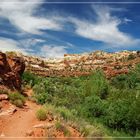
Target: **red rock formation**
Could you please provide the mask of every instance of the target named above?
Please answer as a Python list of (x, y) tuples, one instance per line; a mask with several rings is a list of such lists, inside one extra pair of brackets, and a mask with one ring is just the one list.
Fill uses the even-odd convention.
[[(96, 51), (96, 52), (81, 54), (66, 54), (65, 53), (64, 58), (58, 59), (44, 59), (31, 56), (23, 56), (26, 62), (26, 71), (29, 71), (35, 74), (46, 77), (66, 76), (77, 76), (88, 75), (90, 74), (94, 71), (98, 69), (102, 69), (107, 77), (109, 78), (120, 74), (126, 74), (129, 70), (130, 68), (134, 68), (136, 64), (140, 63), (140, 51), (126, 51), (111, 53), (109, 53), (101, 51)], [(134, 57), (129, 57), (132, 56)]]
[(25, 67), (25, 64), (23, 59), (19, 57), (15, 57), (11, 56), (12, 57), (7, 57), (6, 54), (5, 54), (1, 52), (0, 53), (0, 80), (1, 78), (0, 82), (1, 82), (0, 84), (2, 84), (11, 89), (12, 90), (20, 90), (21, 88), (21, 76), (24, 71)]

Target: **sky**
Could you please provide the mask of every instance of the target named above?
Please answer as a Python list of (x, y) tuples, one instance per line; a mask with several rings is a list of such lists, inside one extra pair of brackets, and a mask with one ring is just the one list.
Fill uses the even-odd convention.
[(67, 1), (61, 0), (0, 0), (0, 50), (4, 52), (7, 51), (18, 51), (24, 54), (29, 55), (34, 55), (43, 57), (48, 58), (61, 58), (64, 54), (68, 53), (72, 54), (76, 54), (88, 52), (92, 52), (97, 50), (101, 50), (109, 52), (113, 52), (125, 50), (140, 50), (140, 1), (136, 0), (115, 0), (117, 1), (109, 0), (105, 1), (97, 0), (76, 0), (78, 1), (72, 0)]

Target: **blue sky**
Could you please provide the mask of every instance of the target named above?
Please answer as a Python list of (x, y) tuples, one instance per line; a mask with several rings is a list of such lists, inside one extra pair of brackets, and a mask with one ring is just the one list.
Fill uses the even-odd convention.
[[(77, 3), (73, 0), (66, 1), (62, 0), (61, 1), (55, 0), (17, 0), (0, 0), (0, 51), (19, 51), (25, 54), (28, 54), (46, 57), (62, 57), (66, 53), (78, 53), (91, 52), (97, 50), (102, 50), (110, 52), (116, 51), (127, 50), (139, 50), (140, 42), (140, 5), (139, 1), (125, 0), (119, 2), (119, 0), (114, 1), (108, 0), (109, 4), (102, 0), (102, 2), (98, 0), (88, 0), (89, 3), (81, 3), (86, 1), (81, 0), (77, 0)], [(96, 2), (98, 3), (91, 3)]]

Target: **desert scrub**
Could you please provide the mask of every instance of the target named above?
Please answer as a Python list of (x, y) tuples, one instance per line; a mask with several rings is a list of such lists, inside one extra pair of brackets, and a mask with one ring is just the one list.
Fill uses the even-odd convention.
[(13, 100), (13, 104), (20, 108), (22, 108), (24, 104), (22, 101), (23, 100), (18, 99), (14, 101)]
[(88, 82), (84, 82), (86, 83), (85, 86), (85, 90), (86, 96), (93, 96), (97, 95), (98, 96), (102, 99), (106, 99), (109, 93), (109, 83), (105, 77), (104, 73), (101, 71), (96, 71), (88, 78), (90, 79), (86, 81)]
[(38, 84), (33, 87), (33, 93), (34, 91), (33, 97), (37, 103), (42, 104), (42, 105), (46, 102), (48, 95), (46, 89), (46, 84), (45, 86), (44, 82), (42, 82)]
[(37, 110), (36, 115), (37, 119), (41, 121), (45, 121), (47, 118), (47, 112), (45, 108), (41, 108)]
[(107, 114), (104, 119), (106, 125), (112, 128), (119, 130), (124, 130), (130, 134), (131, 136), (135, 136), (140, 129), (140, 108), (139, 110), (140, 104), (140, 96), (136, 94), (134, 90), (123, 90), (120, 92), (115, 92), (111, 99), (109, 101), (109, 105), (107, 109)]
[(84, 125), (80, 126), (81, 128), (80, 133), (81, 131), (81, 134), (85, 137), (105, 137), (105, 135), (101, 128), (100, 129), (100, 125), (99, 128), (96, 126), (91, 125), (87, 124)]
[(29, 85), (27, 86), (32, 87), (40, 82), (41, 78), (38, 76), (29, 72), (24, 72), (22, 76), (23, 85), (25, 86)]
[(57, 114), (58, 112), (62, 118), (67, 121), (73, 118), (74, 118), (74, 117), (71, 111), (68, 109), (64, 107), (58, 107), (56, 110)]
[(13, 93), (10, 93), (9, 96), (10, 102), (18, 107), (23, 107), (23, 106), (25, 102), (25, 97), (19, 93), (17, 92)]
[[(70, 124), (76, 126), (81, 133), (85, 136), (100, 136), (104, 135), (115, 136), (140, 136), (140, 114), (139, 110), (140, 104), (140, 64), (134, 69), (130, 70), (128, 74), (124, 75), (120, 75), (108, 80), (102, 71), (95, 71), (92, 75), (83, 77), (74, 77), (76, 78), (71, 77), (67, 78), (59, 77), (37, 79), (38, 82), (33, 85), (33, 89), (34, 93), (33, 95), (36, 102), (40, 104), (44, 104), (47, 109), (45, 109), (55, 115), (58, 121), (63, 121)], [(86, 128), (83, 122), (87, 122)], [(101, 128), (98, 127), (101, 125)]]
[(70, 136), (71, 135), (70, 132), (66, 126), (60, 122), (56, 122), (55, 125), (56, 130), (60, 131), (64, 133), (64, 136)]
[(88, 118), (91, 117), (98, 117), (98, 118), (102, 116), (106, 113), (105, 110), (105, 105), (104, 101), (99, 98), (101, 97), (94, 95), (96, 96), (90, 96), (85, 98), (85, 103), (84, 101), (83, 108), (81, 110), (84, 116), (85, 116), (85, 113)]

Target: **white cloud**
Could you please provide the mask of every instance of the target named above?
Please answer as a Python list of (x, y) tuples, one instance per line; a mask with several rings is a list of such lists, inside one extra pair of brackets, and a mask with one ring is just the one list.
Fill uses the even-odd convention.
[(125, 17), (123, 22), (126, 24), (130, 22), (132, 22), (132, 20)]
[(140, 43), (140, 40), (139, 39), (135, 39), (131, 36), (130, 35), (119, 30), (119, 25), (122, 23), (120, 19), (114, 16), (111, 16), (111, 11), (114, 9), (106, 6), (94, 6), (92, 7), (97, 16), (97, 20), (93, 22), (91, 22), (84, 20), (78, 20), (80, 19), (70, 17), (69, 20), (74, 24), (76, 28), (75, 30), (76, 34), (80, 35), (81, 36), (92, 40), (99, 41), (106, 43), (113, 46), (128, 46), (135, 45), (138, 43)]
[(67, 48), (63, 46), (49, 45), (45, 45), (47, 46), (43, 46), (41, 49), (41, 53), (40, 54), (45, 57), (48, 58), (61, 58), (65, 56), (63, 55), (67, 53), (66, 49)]
[(37, 8), (39, 8), (41, 4), (42, 1), (43, 3), (43, 0), (10, 0), (12, 1), (6, 0), (1, 0), (0, 3), (0, 16), (8, 19), (10, 22), (12, 24), (17, 28), (22, 31), (29, 33), (35, 34), (39, 34), (43, 33), (39, 30), (51, 29), (52, 30), (59, 30), (62, 28), (60, 24), (57, 22), (57, 18), (55, 19), (56, 18), (52, 16), (51, 18), (47, 17), (47, 18), (35, 16), (34, 14), (37, 13)]
[(45, 43), (46, 41), (46, 40), (35, 38), (28, 38), (20, 40), (20, 43), (23, 47), (24, 45), (24, 48), (28, 49), (33, 47), (34, 46), (35, 46), (40, 43)]
[(25, 54), (27, 54), (25, 50), (20, 48), (19, 46), (21, 45), (17, 42), (11, 39), (5, 38), (0, 37), (0, 44), (1, 48), (0, 46), (0, 51), (4, 52), (9, 51), (14, 51), (21, 52)]

